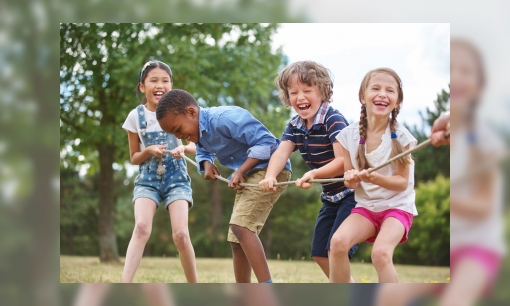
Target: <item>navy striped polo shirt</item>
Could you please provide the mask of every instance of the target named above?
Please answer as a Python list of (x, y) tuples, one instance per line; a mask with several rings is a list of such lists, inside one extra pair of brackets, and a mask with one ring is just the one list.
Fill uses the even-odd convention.
[[(302, 157), (311, 169), (317, 169), (329, 163), (335, 158), (334, 154), (333, 143), (337, 141), (336, 137), (341, 130), (349, 124), (339, 111), (330, 106), (328, 102), (323, 102), (316, 115), (311, 129), (307, 130), (304, 121), (297, 115), (291, 119), (282, 136), (282, 141), (291, 141), (295, 146), (294, 151), (299, 149)], [(335, 182), (331, 183), (323, 183), (321, 197), (326, 200), (336, 203), (353, 191), (345, 186), (343, 182)], [(341, 178), (344, 176), (338, 176), (335, 178)]]

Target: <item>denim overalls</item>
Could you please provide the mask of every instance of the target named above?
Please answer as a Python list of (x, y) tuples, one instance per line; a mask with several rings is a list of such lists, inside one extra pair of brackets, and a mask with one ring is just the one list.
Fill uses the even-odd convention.
[[(152, 156), (139, 166), (139, 173), (135, 180), (133, 204), (137, 198), (148, 198), (153, 200), (159, 208), (160, 202), (164, 201), (166, 210), (169, 204), (177, 200), (186, 200), (189, 204), (189, 209), (193, 206), (192, 192), (190, 185), (191, 180), (187, 172), (186, 163), (184, 159), (175, 159), (168, 152), (162, 156), (162, 165), (166, 167), (166, 172), (158, 176), (157, 171), (159, 162), (159, 158)], [(177, 140), (175, 136), (164, 131), (152, 132), (146, 132), (147, 124), (143, 105), (137, 106), (141, 134), (145, 148), (154, 145), (167, 145), (167, 150), (171, 150), (177, 147)]]

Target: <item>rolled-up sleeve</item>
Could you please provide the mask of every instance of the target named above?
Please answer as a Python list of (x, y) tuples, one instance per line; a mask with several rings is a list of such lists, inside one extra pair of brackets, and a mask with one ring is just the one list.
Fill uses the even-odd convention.
[(254, 146), (250, 148), (249, 148), (247, 152), (249, 158), (253, 158), (261, 160), (265, 160), (270, 159), (273, 146)]
[(209, 152), (206, 151), (202, 149), (197, 146), (196, 149), (196, 155), (195, 159), (197, 164), (197, 169), (199, 173), (205, 172), (201, 164), (202, 161), (208, 161), (214, 164), (215, 156)]

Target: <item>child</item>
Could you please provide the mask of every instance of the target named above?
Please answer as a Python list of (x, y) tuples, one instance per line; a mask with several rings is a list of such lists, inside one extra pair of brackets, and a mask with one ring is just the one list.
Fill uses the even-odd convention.
[(337, 137), (343, 148), (345, 185), (355, 190), (356, 207), (351, 214), (340, 226), (331, 240), (330, 275), (330, 282), (348, 282), (350, 273), (349, 263), (346, 253), (353, 245), (365, 241), (374, 244), (371, 257), (378, 274), (379, 282), (398, 282), (398, 277), (392, 261), (393, 252), (398, 243), (406, 242), (413, 218), (417, 213), (415, 205), (414, 178), (414, 164), (409, 155), (375, 172), (368, 173), (368, 169), (381, 164), (390, 158), (416, 145), (416, 140), (405, 127), (396, 122), (396, 118), (400, 110), (403, 100), (402, 84), (398, 75), (390, 68), (380, 68), (368, 72), (362, 81), (359, 92), (359, 99), (362, 104), (360, 121), (345, 128)]
[[(281, 144), (271, 158), (265, 179), (258, 184), (262, 190), (275, 190), (276, 177), (293, 151), (299, 149), (301, 155), (312, 170), (305, 173), (301, 179), (297, 180), (296, 185), (301, 188), (307, 189), (311, 187), (311, 183), (307, 183), (309, 179), (339, 177), (343, 170), (342, 148), (335, 138), (340, 131), (348, 125), (344, 117), (328, 104), (331, 100), (333, 83), (326, 68), (312, 61), (302, 61), (290, 65), (283, 69), (275, 80), (276, 84), (279, 88), (279, 97), (285, 106), (292, 106), (298, 115), (291, 120), (283, 134)], [(311, 255), (328, 278), (329, 276), (329, 264), (328, 257), (331, 237), (338, 227), (350, 213), (355, 204), (353, 191), (345, 187), (342, 182), (323, 184), (321, 198), (323, 205), (318, 215), (313, 235)], [(349, 250), (344, 253), (351, 257), (357, 249), (356, 244)]]
[[(238, 184), (244, 182), (257, 183), (264, 177), (271, 154), (278, 148), (279, 142), (268, 130), (247, 111), (239, 107), (231, 106), (204, 108), (199, 107), (192, 95), (183, 90), (173, 90), (162, 97), (156, 112), (157, 118), (163, 130), (175, 135), (180, 139), (196, 142), (196, 159), (199, 166), (199, 172), (205, 172), (206, 180), (216, 180), (215, 175), (221, 175), (214, 164), (214, 159), (218, 158), (219, 162), (234, 171), (230, 177), (229, 187), (237, 190), (228, 236), (233, 255), (234, 270), (236, 282), (250, 282), (252, 268), (259, 282), (272, 283), (263, 248), (258, 236), (274, 204), (285, 188), (280, 186), (276, 193), (262, 191), (257, 188), (245, 189)], [(288, 181), (291, 174), (290, 162), (286, 160), (285, 167), (277, 177), (279, 181)]]
[(151, 233), (153, 217), (162, 200), (165, 204), (165, 210), (169, 211), (172, 230), (172, 238), (178, 250), (183, 269), (188, 282), (197, 282), (197, 277), (194, 250), (190, 240), (188, 229), (188, 211), (192, 206), (193, 201), (191, 194), (190, 180), (184, 160), (176, 159), (162, 151), (167, 147), (175, 157), (181, 152), (194, 153), (194, 144), (190, 143), (185, 147), (172, 135), (163, 131), (156, 120), (156, 107), (163, 94), (172, 89), (172, 72), (168, 65), (159, 61), (149, 61), (142, 68), (136, 90), (145, 94), (145, 98), (139, 106), (130, 112), (122, 128), (127, 129), (131, 163), (140, 165), (139, 174), (136, 178), (133, 198), (135, 214), (135, 227), (127, 250), (122, 282), (131, 282), (141, 259), (146, 244)]

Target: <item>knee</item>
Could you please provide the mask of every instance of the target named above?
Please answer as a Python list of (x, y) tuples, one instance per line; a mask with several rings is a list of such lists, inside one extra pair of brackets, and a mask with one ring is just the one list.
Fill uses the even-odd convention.
[(231, 248), (234, 253), (237, 252), (243, 252), (242, 246), (238, 243), (230, 242)]
[(375, 267), (383, 267), (389, 264), (392, 264), (392, 256), (393, 252), (390, 248), (374, 246), (372, 251), (371, 258), (372, 262)]
[(151, 233), (151, 225), (144, 221), (139, 221), (135, 223), (135, 225), (134, 236), (140, 239), (148, 240), (149, 237)]
[(178, 230), (174, 232), (173, 231), (172, 236), (173, 240), (177, 248), (177, 249), (181, 249), (185, 247), (189, 242), (190, 241), (189, 234), (187, 230)]
[(239, 241), (241, 241), (243, 237), (243, 228), (240, 226), (233, 224), (231, 224), (230, 227), (233, 233)]
[(331, 256), (340, 256), (348, 254), (348, 252), (351, 247), (350, 243), (350, 239), (344, 235), (340, 233), (335, 233), (331, 239), (330, 244), (330, 252)]

